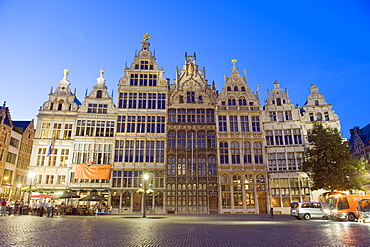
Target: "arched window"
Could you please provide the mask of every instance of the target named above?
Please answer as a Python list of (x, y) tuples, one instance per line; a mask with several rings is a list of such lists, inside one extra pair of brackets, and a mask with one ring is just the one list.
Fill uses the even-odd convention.
[(231, 87), (229, 85), (227, 88), (227, 91), (231, 91)]
[(228, 101), (228, 105), (236, 105), (236, 100), (234, 99), (229, 98)]
[(246, 100), (244, 97), (240, 97), (239, 100), (239, 105), (247, 105), (247, 101)]
[(232, 164), (240, 164), (240, 154), (239, 143), (237, 142), (232, 142), (231, 145), (231, 152)]
[(102, 92), (103, 91), (99, 90), (98, 89), (96, 98), (102, 98)]
[(238, 86), (234, 86), (234, 91), (239, 91), (238, 88)]
[(251, 144), (250, 142), (244, 142), (243, 145), (244, 146), (243, 149), (243, 158), (244, 164), (250, 164), (252, 163), (252, 159)]
[(222, 175), (221, 178), (221, 183), (224, 184), (229, 184), (230, 183), (230, 179), (229, 175)]
[(58, 106), (58, 110), (62, 110), (63, 106), (64, 100), (60, 99), (62, 100), (59, 100)]
[(178, 143), (177, 148), (185, 148), (186, 146), (186, 136), (185, 131), (179, 131), (177, 137), (177, 141)]
[(245, 87), (243, 85), (241, 88), (241, 91), (245, 91)]

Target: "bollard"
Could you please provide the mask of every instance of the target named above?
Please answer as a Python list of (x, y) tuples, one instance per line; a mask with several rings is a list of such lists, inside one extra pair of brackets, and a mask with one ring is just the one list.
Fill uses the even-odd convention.
[(272, 208), (271, 206), (270, 210), (271, 218), (274, 218), (273, 206)]

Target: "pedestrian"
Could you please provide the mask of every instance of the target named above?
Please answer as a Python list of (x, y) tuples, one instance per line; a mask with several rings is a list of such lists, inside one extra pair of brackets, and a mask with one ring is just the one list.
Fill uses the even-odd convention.
[(40, 204), (40, 215), (38, 216), (43, 217), (45, 205), (45, 203), (43, 200)]
[(1, 216), (6, 216), (6, 207), (7, 203), (5, 199), (2, 199), (1, 202)]
[(46, 205), (47, 213), (47, 217), (50, 217), (52, 208), (51, 201), (49, 201), (44, 205)]
[(56, 204), (55, 201), (52, 201), (51, 204), (51, 217), (55, 216), (54, 215), (55, 209)]
[(9, 217), (11, 215), (14, 209), (14, 202), (15, 201), (11, 200), (10, 201), (8, 204), (8, 211)]
[(34, 201), (31, 207), (31, 214), (36, 215), (37, 215), (37, 210), (38, 206), (37, 208), (38, 203), (35, 201)]
[(22, 198), (19, 203), (19, 214), (22, 215), (23, 214), (23, 210), (24, 202)]
[(36, 212), (37, 210), (37, 216), (40, 216), (41, 208), (41, 202), (39, 201), (37, 201)]

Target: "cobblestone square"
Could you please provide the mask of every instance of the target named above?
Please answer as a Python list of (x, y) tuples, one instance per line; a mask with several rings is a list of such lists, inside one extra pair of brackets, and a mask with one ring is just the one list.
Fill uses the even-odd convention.
[(0, 234), (0, 246), (370, 246), (370, 224), (363, 224), (356, 222), (335, 222), (324, 220), (298, 220), (288, 215), (277, 215), (273, 218), (268, 215), (242, 215), (149, 215), (146, 219), (138, 215), (109, 215), (80, 217), (76, 216), (58, 216), (53, 218), (32, 216), (8, 216), (0, 218), (1, 229)]

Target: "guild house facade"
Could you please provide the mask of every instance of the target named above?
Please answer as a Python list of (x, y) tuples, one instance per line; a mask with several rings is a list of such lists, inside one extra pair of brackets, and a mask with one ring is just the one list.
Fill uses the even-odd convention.
[[(114, 212), (141, 212), (144, 206), (147, 212), (153, 214), (203, 214), (268, 213), (272, 206), (276, 212), (288, 213), (290, 203), (294, 201), (310, 200), (311, 194), (309, 177), (301, 171), (301, 167), (307, 134), (314, 122), (319, 121), (326, 125), (339, 128), (339, 119), (316, 86), (312, 85), (306, 102), (302, 107), (291, 103), (286, 89), (280, 89), (280, 84), (275, 81), (266, 101), (262, 105), (258, 93), (251, 90), (245, 71), (241, 75), (237, 67), (237, 61), (233, 59), (230, 75), (225, 77), (224, 86), (219, 93), (214, 82), (208, 83), (205, 67), (199, 68), (195, 53), (191, 55), (185, 54), (182, 69), (176, 68), (176, 78), (172, 81), (164, 77), (164, 68), (159, 68), (154, 55), (150, 48), (149, 35), (145, 34), (141, 44), (141, 50), (135, 55), (131, 65), (125, 67), (123, 77), (119, 79), (116, 103), (108, 92), (102, 69), (92, 90), (81, 103), (69, 87), (68, 70), (64, 70), (64, 75), (56, 90), (51, 89), (48, 99), (39, 110), (30, 167), (30, 171), (36, 175), (31, 181), (42, 193), (53, 194), (60, 191), (68, 190), (81, 196), (98, 193), (106, 197)], [(102, 176), (97, 171), (110, 168), (110, 174)], [(76, 171), (81, 167), (90, 172), (88, 176)], [(148, 175), (148, 179), (144, 179), (144, 174)]]

